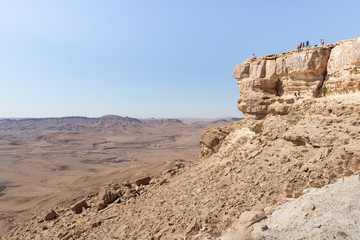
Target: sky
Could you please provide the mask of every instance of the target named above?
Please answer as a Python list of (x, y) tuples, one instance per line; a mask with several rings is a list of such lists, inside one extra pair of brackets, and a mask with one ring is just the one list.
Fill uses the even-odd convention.
[(81, 116), (98, 117), (108, 114), (141, 118), (191, 118), (243, 117), (242, 113), (237, 109), (237, 100), (240, 95), (236, 81), (231, 75), (235, 66), (255, 54), (259, 56), (293, 50), (299, 42), (309, 40), (311, 45), (318, 44), (320, 38), (324, 38), (326, 44), (358, 37), (360, 21), (359, 15), (360, 1), (310, 0), (296, 1), (262, 0), (245, 1), (179, 0), (97, 0), (53, 0), (49, 1), (33, 0), (0, 0), (0, 118)]

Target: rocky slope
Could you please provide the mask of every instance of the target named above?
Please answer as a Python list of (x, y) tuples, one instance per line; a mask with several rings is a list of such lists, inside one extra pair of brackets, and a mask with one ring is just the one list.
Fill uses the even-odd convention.
[[(237, 233), (232, 239), (252, 238), (285, 239), (274, 233), (280, 230), (270, 223), (260, 227), (261, 235), (252, 232), (252, 224), (270, 215), (280, 203), (293, 198), (300, 198), (306, 188), (318, 188), (333, 183), (339, 178), (359, 173), (360, 161), (360, 77), (358, 73), (360, 66), (359, 38), (321, 47), (307, 48), (299, 52), (295, 51), (248, 60), (235, 67), (234, 76), (238, 81), (240, 92), (239, 109), (246, 114), (247, 119), (219, 127), (211, 128), (202, 134), (201, 141), (200, 158), (188, 163), (178, 162), (175, 167), (166, 171), (160, 176), (128, 183), (112, 183), (96, 194), (89, 195), (73, 206), (58, 206), (46, 213), (39, 213), (29, 222), (13, 230), (2, 239), (182, 239), (215, 239), (227, 235), (230, 228)], [(293, 95), (293, 91), (301, 91), (300, 98)], [(295, 239), (305, 239), (300, 235), (293, 235)]]
[[(313, 188), (304, 190), (304, 195), (292, 201), (285, 203), (279, 203), (274, 207), (266, 209), (268, 213), (266, 217), (264, 212), (258, 211), (250, 211), (243, 213), (238, 222), (232, 227), (221, 238), (222, 240), (249, 239), (279, 239), (312, 239), (316, 240), (331, 239), (359, 239), (360, 231), (358, 220), (360, 212), (360, 205), (357, 203), (360, 196), (360, 180), (359, 175), (346, 177), (333, 184), (328, 185), (322, 188)], [(270, 215), (271, 211), (275, 211)]]

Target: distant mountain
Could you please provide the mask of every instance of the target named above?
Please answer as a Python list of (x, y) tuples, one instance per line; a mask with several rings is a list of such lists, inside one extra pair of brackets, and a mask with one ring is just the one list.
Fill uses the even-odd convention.
[(141, 125), (143, 123), (141, 121), (135, 118), (126, 117), (122, 117), (114, 115), (107, 115), (99, 118), (75, 117), (48, 118), (39, 118), (17, 119), (19, 120), (11, 119), (4, 119), (0, 120), (0, 130), (18, 130), (22, 131), (35, 130), (47, 130), (70, 131), (80, 131), (93, 130), (105, 128), (123, 128), (129, 126)]
[(102, 129), (123, 129), (123, 130), (136, 128), (147, 127), (165, 128), (172, 127), (179, 127), (189, 125), (204, 125), (213, 126), (222, 125), (241, 120), (240, 118), (229, 118), (212, 120), (208, 119), (204, 119), (193, 122), (184, 122), (178, 119), (139, 119), (128, 117), (123, 117), (115, 115), (106, 115), (99, 118), (91, 118), (78, 116), (55, 118), (36, 118), (14, 119), (0, 119), (0, 132), (11, 131), (22, 131), (26, 132), (43, 131), (96, 131)]
[(143, 120), (143, 123), (148, 126), (163, 127), (169, 126), (182, 125), (186, 125), (181, 120), (177, 119), (151, 119), (147, 120)]

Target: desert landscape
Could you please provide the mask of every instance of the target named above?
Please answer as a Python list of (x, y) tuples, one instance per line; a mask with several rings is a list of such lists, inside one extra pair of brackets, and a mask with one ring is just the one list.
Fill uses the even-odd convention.
[(24, 119), (14, 120), (6, 119), (0, 120), (0, 151), (1, 155), (0, 178), (0, 235), (4, 234), (15, 225), (26, 221), (39, 211), (45, 210), (59, 204), (69, 204), (80, 196), (97, 192), (104, 183), (109, 183), (118, 181), (133, 180), (142, 176), (154, 176), (173, 166), (175, 162), (183, 162), (192, 160), (198, 156), (199, 136), (206, 128), (216, 125), (220, 122), (231, 122), (240, 119), (220, 119), (214, 120), (184, 119), (183, 121), (175, 119), (156, 119), (140, 120), (132, 118), (110, 115), (97, 118), (73, 117), (45, 119)]
[[(220, 121), (203, 123), (216, 125), (201, 133), (199, 155), (197, 159), (197, 142), (193, 136), (204, 130), (193, 123), (187, 125), (178, 120), (153, 121), (140, 123), (130, 118), (125, 121), (136, 122), (136, 129), (122, 140), (118, 134), (107, 137), (97, 132), (73, 134), (67, 133), (57, 134), (49, 133), (46, 137), (32, 136), (28, 144), (34, 147), (34, 154), (47, 149), (62, 149), (73, 161), (47, 161), (46, 154), (42, 161), (30, 161), (63, 177), (69, 173), (67, 184), (60, 183), (67, 199), (61, 202), (61, 193), (51, 193), (34, 204), (39, 211), (33, 212), (30, 220), (15, 227), (4, 235), (2, 239), (206, 239), (238, 240), (257, 239), (359, 239), (360, 231), (358, 199), (360, 192), (360, 37), (331, 44), (249, 59), (235, 67), (233, 76), (237, 81), (241, 95), (237, 107), (246, 115), (246, 119), (217, 126)], [(29, 159), (16, 153), (11, 159), (11, 150), (28, 142), (13, 134), (11, 140), (3, 140), (3, 152), (8, 154), (7, 169), (11, 169), (11, 162)], [(16, 207), (16, 190), (21, 188), (24, 182), (15, 181), (4, 184), (2, 200), (8, 198), (14, 211)], [(22, 190), (28, 194), (42, 190), (35, 185), (56, 187), (58, 183), (55, 178), (44, 175), (44, 181), (33, 185), (31, 191)], [(139, 129), (143, 133), (155, 124), (161, 127), (157, 135), (148, 133), (139, 138), (132, 138)], [(29, 166), (25, 164), (11, 171), (24, 174)], [(152, 149), (156, 150), (148, 162), (143, 156)], [(87, 142), (87, 149), (80, 152), (80, 146), (72, 143)], [(139, 151), (126, 151), (129, 146), (139, 146)], [(161, 159), (170, 148), (174, 150), (166, 159)], [(113, 169), (116, 164), (123, 164), (130, 167)], [(83, 177), (75, 177), (77, 171)], [(54, 153), (55, 159), (62, 159)], [(18, 208), (17, 217), (22, 213)], [(154, 159), (165, 161), (158, 163)], [(3, 217), (3, 221), (11, 218)]]
[(358, 32), (360, 1), (350, 0), (345, 2), (325, 1), (149, 1), (94, 1), (80, 0), (74, 1), (19, 0), (0, 2), (0, 240), (331, 240), (360, 240), (360, 37)]

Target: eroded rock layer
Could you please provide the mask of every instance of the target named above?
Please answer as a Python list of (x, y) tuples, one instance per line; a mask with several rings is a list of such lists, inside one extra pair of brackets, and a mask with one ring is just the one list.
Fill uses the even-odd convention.
[(299, 51), (292, 51), (276, 55), (269, 55), (259, 58), (252, 58), (247, 60), (243, 63), (236, 66), (232, 76), (238, 80), (239, 89), (241, 93), (238, 103), (238, 109), (249, 117), (262, 118), (269, 114), (287, 114), (296, 99), (294, 93), (309, 97), (318, 97), (327, 94), (335, 94), (359, 90), (360, 86), (359, 80), (360, 58), (360, 38), (344, 41), (334, 44), (321, 47), (309, 47)]
[(331, 52), (327, 67), (327, 74), (325, 84), (326, 89), (328, 94), (339, 94), (352, 92), (360, 90), (360, 38), (355, 38), (357, 39), (342, 42), (333, 48)]

